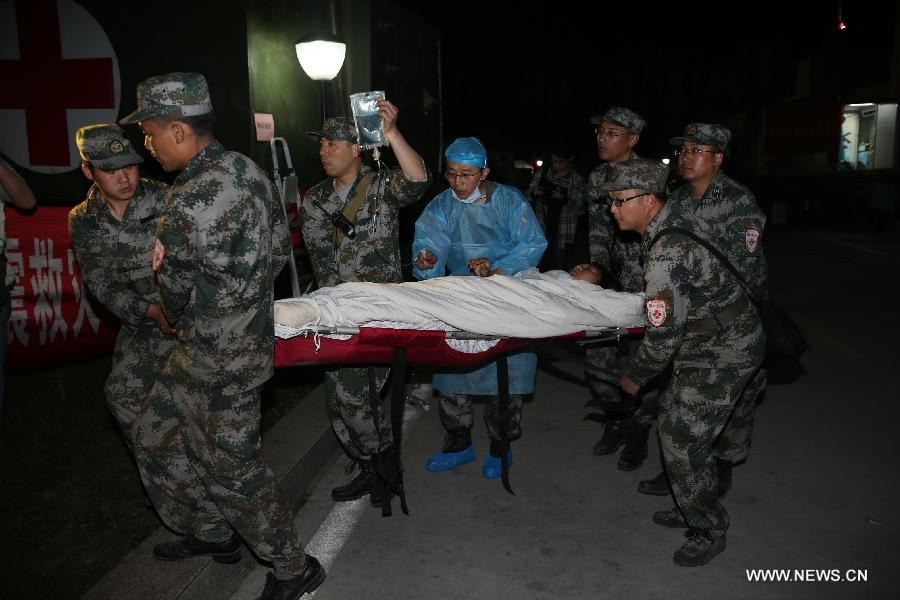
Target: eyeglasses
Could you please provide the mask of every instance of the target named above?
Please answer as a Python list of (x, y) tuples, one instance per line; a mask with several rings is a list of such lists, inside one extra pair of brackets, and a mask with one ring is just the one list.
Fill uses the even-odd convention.
[(617, 208), (621, 207), (624, 203), (637, 198), (644, 196), (649, 195), (654, 192), (646, 192), (637, 195), (622, 199), (611, 199), (612, 206)]
[(594, 129), (595, 135), (599, 138), (607, 138), (615, 140), (625, 134), (617, 132), (614, 130), (605, 130), (599, 127)]
[(456, 172), (448, 171), (443, 174), (447, 180), (451, 182), (460, 179), (465, 183), (471, 181), (474, 177), (480, 177), (481, 171), (469, 172)]
[(719, 150), (709, 150), (696, 147), (691, 148), (679, 148), (675, 149), (674, 154), (677, 156), (688, 154), (698, 155), (702, 153), (710, 153), (714, 154), (722, 152)]

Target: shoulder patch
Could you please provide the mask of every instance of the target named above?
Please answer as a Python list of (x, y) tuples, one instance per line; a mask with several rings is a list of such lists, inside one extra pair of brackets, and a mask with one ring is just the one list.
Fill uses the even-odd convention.
[(154, 272), (158, 272), (163, 261), (165, 256), (165, 248), (158, 238), (156, 239), (152, 258), (152, 269)]
[(747, 250), (751, 253), (755, 252), (758, 246), (760, 235), (759, 231), (751, 228), (746, 230), (744, 234), (745, 243)]
[(668, 316), (669, 310), (667, 303), (663, 300), (655, 299), (646, 301), (646, 309), (647, 319), (650, 324), (655, 327), (661, 327), (666, 321)]

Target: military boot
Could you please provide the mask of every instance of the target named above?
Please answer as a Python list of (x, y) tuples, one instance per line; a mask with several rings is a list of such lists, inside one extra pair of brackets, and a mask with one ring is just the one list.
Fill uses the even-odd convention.
[(620, 471), (631, 471), (641, 467), (648, 455), (648, 439), (652, 424), (632, 423), (626, 438), (624, 448), (619, 458), (617, 466)]
[(684, 534), (687, 539), (684, 543), (673, 555), (673, 561), (676, 565), (688, 567), (701, 566), (707, 564), (717, 555), (724, 551), (726, 547), (725, 531), (705, 530), (691, 527)]
[(352, 501), (371, 493), (372, 489), (372, 480), (373, 472), (370, 460), (362, 460), (357, 463), (359, 468), (359, 472), (356, 477), (346, 484), (333, 489), (331, 495), (333, 500), (339, 502)]
[(317, 559), (307, 554), (306, 565), (301, 573), (291, 579), (283, 580), (278, 579), (274, 573), (267, 574), (266, 583), (261, 595), (256, 600), (297, 600), (302, 596), (317, 589), (326, 578), (326, 572)]
[(186, 536), (175, 542), (168, 542), (156, 545), (153, 549), (153, 558), (166, 561), (177, 561), (199, 556), (210, 556), (215, 562), (231, 564), (241, 561), (241, 541), (236, 533), (232, 533), (231, 537), (221, 542), (208, 542), (198, 539), (192, 534)]
[(653, 522), (659, 525), (670, 528), (686, 528), (689, 526), (681, 512), (676, 506), (671, 509), (666, 511), (657, 511), (654, 513), (652, 518)]
[(658, 475), (651, 479), (639, 481), (638, 490), (640, 493), (658, 496), (667, 496), (671, 493), (669, 487), (668, 478), (665, 471), (661, 471)]
[(593, 454), (600, 456), (607, 455), (615, 452), (625, 444), (630, 428), (630, 424), (627, 419), (610, 417), (606, 423), (602, 437), (593, 447)]

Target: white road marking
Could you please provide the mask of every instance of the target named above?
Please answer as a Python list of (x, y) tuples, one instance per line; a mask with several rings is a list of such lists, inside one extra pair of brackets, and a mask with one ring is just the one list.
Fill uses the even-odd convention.
[[(352, 501), (336, 503), (305, 547), (307, 553), (317, 558), (327, 573), (333, 565), (353, 531), (367, 511), (376, 510), (370, 506), (369, 496)], [(250, 572), (239, 589), (229, 600), (246, 600), (250, 598), (257, 598), (265, 583), (265, 578), (270, 569), (259, 564), (254, 570)], [(425, 411), (405, 404), (403, 423), (403, 439), (407, 439), (415, 422)], [(304, 599), (315, 597), (316, 592), (304, 595)]]

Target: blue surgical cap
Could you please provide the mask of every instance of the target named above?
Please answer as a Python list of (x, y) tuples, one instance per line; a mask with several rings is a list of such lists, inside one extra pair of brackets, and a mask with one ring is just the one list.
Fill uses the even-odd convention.
[(465, 138), (458, 138), (446, 148), (445, 155), (448, 162), (456, 162), (466, 164), (481, 169), (487, 167), (487, 154), (486, 150), (482, 144), (477, 138), (471, 137)]

